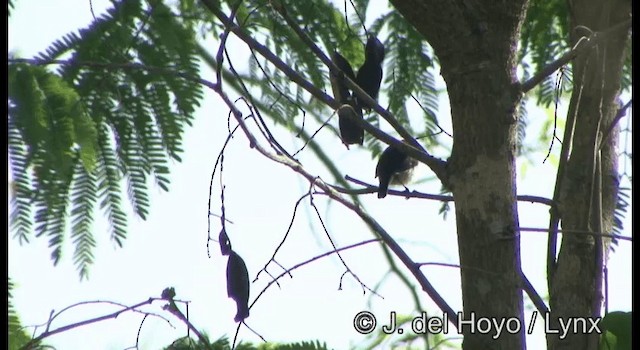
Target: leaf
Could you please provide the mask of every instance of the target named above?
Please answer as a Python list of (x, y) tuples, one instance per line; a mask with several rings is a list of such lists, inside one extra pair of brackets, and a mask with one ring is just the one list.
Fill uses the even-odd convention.
[[(632, 312), (613, 311), (606, 314), (599, 324), (602, 330), (606, 332), (601, 340), (600, 349), (631, 350), (632, 328)], [(612, 337), (609, 333), (615, 336), (615, 342), (612, 341)]]

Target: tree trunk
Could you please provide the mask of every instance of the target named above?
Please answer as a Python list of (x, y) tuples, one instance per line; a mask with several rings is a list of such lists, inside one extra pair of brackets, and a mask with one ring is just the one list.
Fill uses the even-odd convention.
[[(558, 206), (563, 230), (583, 230), (612, 232), (614, 212), (618, 187), (617, 158), (617, 143), (619, 128), (614, 128), (605, 141), (601, 154), (602, 182), (602, 218), (595, 209), (600, 198), (595, 183), (596, 138), (609, 128), (618, 110), (618, 101), (626, 44), (630, 34), (626, 31), (619, 31), (587, 54), (573, 60), (573, 94), (571, 102), (576, 111), (576, 123), (570, 156), (563, 179), (561, 201)], [(602, 266), (598, 260), (606, 262), (607, 244), (602, 244), (602, 240), (586, 235), (564, 234), (555, 271), (551, 277), (550, 305), (552, 310), (550, 328), (559, 329), (559, 318), (566, 324), (570, 318), (600, 317), (602, 301), (601, 284)], [(593, 31), (601, 31), (630, 18), (631, 0), (571, 0), (569, 4), (571, 27), (584, 26)], [(548, 340), (548, 349), (598, 349), (598, 333), (589, 334), (579, 327), (577, 334), (571, 330), (563, 340), (559, 335), (549, 335)], [(571, 44), (575, 45), (582, 35), (590, 35), (585, 29), (578, 29), (571, 32)], [(605, 252), (603, 259), (597, 258), (599, 249)]]
[(515, 147), (515, 130), (519, 98), (516, 73), (517, 43), (527, 4), (524, 0), (502, 1), (443, 1), (439, 0), (413, 1), (391, 0), (395, 7), (419, 31), (432, 46), (439, 61), (450, 99), (454, 141), (452, 153), (448, 165), (450, 185), (455, 201), (463, 299), (464, 320), (487, 318), (515, 325), (516, 319), (522, 327), (518, 332), (510, 333), (503, 329), (498, 338), (495, 327), (485, 334), (467, 325), (462, 327), (464, 349), (525, 349), (522, 293), (520, 287), (520, 241), (516, 230), (519, 225), (516, 202)]

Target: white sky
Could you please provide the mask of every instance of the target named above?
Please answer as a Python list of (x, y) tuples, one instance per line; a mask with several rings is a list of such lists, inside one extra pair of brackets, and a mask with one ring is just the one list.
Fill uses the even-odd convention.
[[(189, 315), (192, 323), (215, 339), (225, 334), (233, 338), (235, 305), (226, 295), (225, 273), (226, 263), (215, 243), (211, 245), (212, 258), (208, 259), (206, 249), (208, 188), (214, 161), (226, 136), (227, 107), (213, 93), (207, 91), (193, 126), (185, 131), (183, 163), (172, 163), (170, 193), (163, 193), (154, 187), (151, 192), (151, 211), (146, 222), (130, 216), (128, 237), (122, 250), (108, 239), (107, 221), (101, 213), (96, 214), (95, 231), (98, 247), (88, 281), (80, 283), (72, 259), (73, 247), (68, 241), (60, 267), (52, 267), (46, 238), (33, 239), (31, 244), (20, 246), (16, 240), (9, 239), (9, 275), (17, 285), (14, 291), (14, 302), (25, 326), (45, 323), (50, 312), (81, 301), (106, 300), (131, 305), (156, 296), (166, 287), (175, 286), (178, 299), (191, 301)], [(361, 310), (373, 311), (382, 325), (387, 321), (389, 311), (415, 315), (409, 294), (395, 277), (386, 279), (380, 290), (383, 299), (367, 293), (351, 278), (344, 277), (342, 290), (337, 289), (344, 269), (334, 256), (293, 271), (293, 278), (280, 279), (281, 289), (273, 285), (252, 309), (247, 323), (269, 341), (286, 342), (319, 339), (338, 350), (366, 339), (354, 331), (352, 324), (354, 315)], [(248, 143), (241, 135), (233, 141), (225, 157), (226, 210), (228, 218), (235, 223), (226, 227), (235, 249), (246, 260), (251, 280), (268, 260), (287, 228), (295, 202), (308, 188), (308, 184), (290, 170), (270, 162), (248, 147)], [(372, 194), (363, 198), (364, 206), (406, 249), (418, 262), (458, 263), (453, 207), (447, 220), (438, 215), (439, 203), (390, 197), (379, 200)], [(28, 58), (42, 50), (54, 39), (91, 22), (89, 1), (23, 1), (18, 1), (9, 23), (9, 50)], [(90, 348), (101, 349), (123, 349), (134, 345), (142, 315), (126, 313), (116, 319), (76, 329), (48, 338), (45, 342), (61, 349)], [(330, 246), (310, 207), (304, 205), (299, 210), (288, 240), (278, 255), (278, 261), (287, 268), (329, 250)], [(609, 310), (631, 310), (631, 244), (622, 241), (609, 261)], [(371, 238), (364, 225), (341, 206), (316, 196), (316, 201), (337, 246), (343, 246)], [(319, 133), (318, 139), (345, 174), (373, 183), (375, 163), (366, 152), (356, 149), (347, 152), (334, 135), (326, 131)], [(546, 150), (531, 155), (532, 163), (519, 162), (519, 194), (551, 197), (556, 170), (548, 163), (542, 164)], [(162, 311), (160, 302), (144, 309), (165, 315), (175, 328), (157, 318), (146, 319), (140, 334), (140, 349), (157, 349), (186, 334), (186, 328), (174, 317)], [(546, 234), (524, 232), (521, 243), (523, 268), (542, 296), (546, 294), (545, 270)], [(350, 268), (370, 287), (374, 287), (387, 270), (378, 246), (370, 245), (342, 253)], [(426, 276), (456, 311), (461, 309), (460, 282), (457, 269), (442, 267), (424, 267)], [(539, 204), (519, 203), (520, 224), (524, 227), (547, 227), (549, 209)], [(63, 315), (52, 324), (53, 328), (112, 312), (117, 309), (103, 306), (79, 306)], [(527, 138), (531, 143), (536, 138), (545, 112), (530, 106), (529, 112), (530, 127)], [(310, 172), (330, 179), (314, 157), (303, 154), (300, 159)], [(534, 334), (526, 338), (531, 349), (543, 343), (542, 322), (537, 322)], [(298, 149), (301, 143), (282, 131), (276, 134), (287, 149)], [(263, 273), (258, 282), (252, 284), (251, 299), (271, 280)], [(439, 184), (432, 182), (412, 186), (424, 192), (439, 193)], [(424, 293), (422, 305), (432, 315), (442, 315)], [(440, 108), (442, 126), (449, 125), (447, 100), (443, 99)], [(259, 339), (244, 327), (240, 331), (239, 339), (258, 343)], [(216, 177), (212, 212), (219, 213), (219, 181)], [(219, 230), (219, 219), (212, 218), (212, 232), (215, 238)], [(432, 176), (427, 167), (420, 166), (418, 177)], [(107, 5), (107, 1), (93, 1), (97, 13)], [(631, 233), (631, 219), (629, 214), (625, 223), (627, 235)], [(269, 271), (278, 275), (282, 270), (271, 264)], [(210, 72), (202, 78), (214, 80)], [(436, 156), (446, 157), (445, 151)]]

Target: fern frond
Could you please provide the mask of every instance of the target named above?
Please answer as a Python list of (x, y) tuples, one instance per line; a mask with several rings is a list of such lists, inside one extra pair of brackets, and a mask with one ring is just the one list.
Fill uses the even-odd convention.
[(516, 143), (517, 155), (520, 156), (523, 152), (523, 147), (526, 136), (526, 131), (528, 124), (528, 114), (527, 110), (526, 105), (528, 99), (525, 95), (521, 100), (517, 112), (518, 113), (516, 129)]
[[(631, 189), (627, 187), (619, 187), (618, 190), (616, 200), (616, 205), (614, 211), (613, 229), (613, 233), (619, 235), (624, 235), (624, 226), (623, 222), (627, 214), (628, 209)], [(613, 249), (618, 243), (618, 239), (613, 239), (611, 248)]]
[[(150, 174), (161, 189), (168, 190), (168, 158), (180, 160), (184, 127), (191, 124), (194, 112), (203, 96), (201, 85), (183, 77), (195, 77), (199, 75), (198, 47), (193, 29), (194, 22), (173, 12), (173, 8), (161, 3), (150, 4), (140, 0), (116, 2), (87, 27), (65, 35), (53, 43), (37, 56), (42, 63), (65, 58), (69, 63), (60, 65), (55, 73), (42, 67), (23, 64), (9, 64), (9, 87), (10, 153), (15, 192), (12, 202), (12, 228), (21, 241), (28, 240), (28, 230), (34, 230), (37, 236), (47, 235), (55, 264), (60, 258), (65, 237), (64, 229), (68, 214), (72, 219), (71, 234), (75, 246), (74, 261), (83, 279), (87, 276), (89, 266), (93, 261), (92, 249), (95, 243), (90, 231), (95, 203), (98, 199), (110, 222), (112, 239), (120, 246), (126, 236), (126, 218), (121, 202), (124, 180), (134, 211), (144, 219), (149, 213), (148, 180)], [(33, 227), (29, 226), (30, 211), (34, 211)], [(71, 214), (66, 211), (70, 197)], [(113, 69), (103, 67), (112, 63)]]
[(8, 350), (16, 350), (20, 349), (29, 342), (31, 338), (26, 332), (21, 322), (18, 314), (13, 303), (13, 297), (12, 292), (15, 287), (13, 282), (12, 282), (11, 278), (8, 278), (8, 339)]
[(96, 245), (92, 230), (94, 208), (97, 200), (97, 188), (95, 179), (91, 172), (87, 172), (86, 168), (77, 166), (71, 194), (72, 206), (70, 214), (71, 222), (71, 238), (75, 248), (73, 259), (76, 266), (79, 272), (81, 279), (88, 278), (88, 270), (94, 259), (93, 251)]
[(8, 147), (10, 164), (11, 178), (12, 176), (11, 191), (10, 226), (14, 233), (14, 238), (18, 238), (20, 244), (28, 243), (32, 228), (32, 209), (30, 203), (32, 197), (30, 180), (28, 174), (28, 163), (27, 159), (28, 153), (20, 134), (15, 125), (14, 119), (10, 112), (8, 126), (8, 139), (9, 143)]
[(116, 156), (110, 146), (110, 138), (109, 131), (103, 126), (99, 131), (99, 159), (96, 176), (98, 191), (98, 196), (101, 200), (100, 206), (105, 212), (109, 220), (111, 232), (111, 239), (121, 247), (126, 236), (126, 232), (127, 220), (122, 208), (120, 197), (121, 188), (120, 187), (121, 173)]

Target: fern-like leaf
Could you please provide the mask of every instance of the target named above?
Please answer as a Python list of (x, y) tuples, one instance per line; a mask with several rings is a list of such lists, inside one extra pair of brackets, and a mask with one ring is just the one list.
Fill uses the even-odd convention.
[[(75, 247), (74, 260), (82, 279), (87, 277), (88, 267), (93, 261), (94, 238), (91, 233), (92, 212), (97, 201), (109, 219), (112, 239), (120, 246), (126, 237), (127, 218), (121, 200), (123, 191), (127, 192), (136, 215), (144, 219), (148, 216), (150, 204), (148, 194), (149, 178), (165, 191), (169, 188), (168, 159), (180, 160), (184, 127), (192, 124), (193, 114), (202, 97), (202, 87), (191, 79), (199, 76), (198, 51), (192, 20), (174, 14), (173, 8), (163, 3), (150, 4), (141, 0), (113, 2), (112, 8), (97, 16), (89, 26), (63, 36), (37, 55), (33, 64), (13, 63), (9, 64), (9, 152), (14, 191), (11, 203), (11, 228), (22, 242), (27, 241), (31, 229), (39, 236), (48, 236), (54, 264), (61, 258), (67, 220), (71, 218), (71, 237)], [(61, 59), (68, 61), (53, 71), (40, 66)]]

